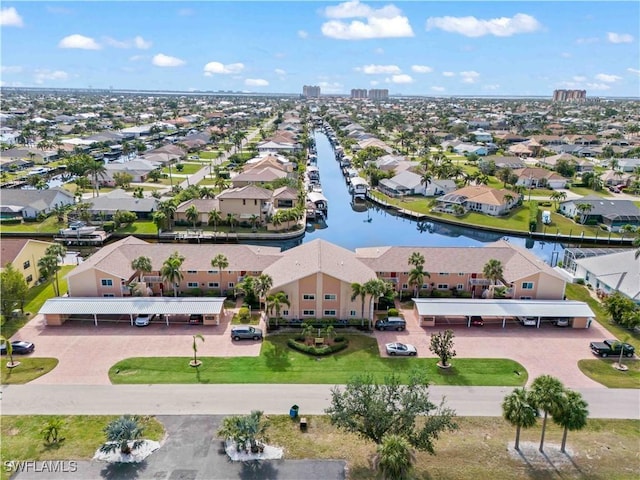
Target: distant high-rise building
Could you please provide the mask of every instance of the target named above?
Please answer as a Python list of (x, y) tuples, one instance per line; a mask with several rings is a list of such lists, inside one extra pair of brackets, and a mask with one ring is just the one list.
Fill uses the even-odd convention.
[(370, 89), (368, 93), (368, 98), (374, 100), (383, 100), (388, 99), (389, 95), (388, 89)]
[(303, 88), (303, 96), (309, 98), (319, 98), (321, 93), (321, 91), (320, 86), (316, 86), (304, 85)]
[(367, 97), (367, 90), (365, 89), (352, 89), (351, 92), (351, 98), (354, 99), (366, 99)]
[(586, 90), (555, 90), (553, 94), (553, 102), (582, 102), (586, 101)]

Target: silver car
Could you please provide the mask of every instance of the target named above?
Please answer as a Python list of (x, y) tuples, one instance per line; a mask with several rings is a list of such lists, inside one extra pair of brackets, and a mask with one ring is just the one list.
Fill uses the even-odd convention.
[(243, 339), (261, 340), (263, 338), (263, 334), (261, 329), (249, 326), (233, 326), (231, 332), (231, 338), (236, 341)]
[(417, 355), (417, 351), (414, 345), (395, 342), (393, 343), (389, 343), (385, 345), (387, 354), (390, 356), (413, 356)]

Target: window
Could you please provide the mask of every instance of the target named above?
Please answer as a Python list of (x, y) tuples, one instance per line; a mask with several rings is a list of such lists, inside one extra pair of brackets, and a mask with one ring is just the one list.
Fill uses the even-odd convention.
[(428, 288), (428, 284), (424, 283), (421, 285), (421, 289), (426, 289)]
[(437, 287), (439, 290), (445, 290), (449, 288), (448, 285), (449, 284), (438, 284)]
[(111, 293), (105, 293), (107, 294), (103, 294), (103, 297), (111, 298), (115, 297), (115, 295)]
[(229, 282), (228, 284), (228, 288), (234, 288), (235, 284), (234, 282)]
[(408, 289), (408, 284), (404, 283), (403, 283), (401, 288), (404, 290)]
[(464, 290), (464, 285), (462, 284), (457, 284), (457, 290)]
[(282, 312), (281, 312), (283, 317), (287, 317), (289, 315), (289, 311), (287, 310), (282, 310)]
[(26, 278), (26, 282), (29, 283), (31, 283), (33, 279), (33, 276), (32, 275), (28, 275)]
[(208, 285), (209, 288), (219, 288), (219, 283), (217, 282), (209, 282)]
[(303, 300), (315, 300), (315, 294), (303, 294)]
[(533, 298), (530, 296), (520, 296), (520, 299), (523, 300), (530, 300)]
[(439, 275), (441, 276), (445, 276), (450, 275), (446, 272), (440, 272)]
[(28, 269), (30, 266), (30, 261), (28, 260), (23, 263), (23, 269)]
[(466, 274), (464, 272), (460, 272), (459, 271), (458, 276), (463, 276)]
[(190, 274), (195, 274), (198, 272), (195, 270), (187, 270), (187, 273)]
[(303, 310), (303, 316), (315, 316), (315, 310)]
[(332, 309), (327, 309), (329, 310), (324, 310), (324, 316), (335, 317), (336, 315), (336, 310)]
[(324, 296), (324, 300), (335, 301), (337, 298), (336, 294), (325, 294)]
[(533, 289), (534, 285), (534, 283), (532, 282), (522, 282), (522, 289)]
[(113, 280), (111, 279), (101, 279), (101, 286), (109, 286), (109, 287), (113, 286)]
[(357, 312), (355, 310), (351, 310), (349, 313), (349, 316), (353, 317), (357, 316)]
[(206, 273), (213, 274), (218, 273), (218, 270), (208, 270), (208, 272)]
[(187, 282), (187, 287), (190, 288), (198, 288), (199, 285), (198, 282)]

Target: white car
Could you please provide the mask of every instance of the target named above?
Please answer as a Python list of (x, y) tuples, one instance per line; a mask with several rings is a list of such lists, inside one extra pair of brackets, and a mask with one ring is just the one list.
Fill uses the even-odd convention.
[(387, 354), (390, 356), (413, 356), (417, 355), (417, 351), (414, 345), (395, 342), (393, 343), (389, 343), (385, 345)]
[(531, 316), (522, 316), (518, 317), (518, 319), (523, 326), (537, 326), (538, 321), (537, 317)]
[(150, 321), (154, 319), (156, 315), (152, 314), (138, 314), (134, 322), (135, 326), (141, 327), (149, 325)]

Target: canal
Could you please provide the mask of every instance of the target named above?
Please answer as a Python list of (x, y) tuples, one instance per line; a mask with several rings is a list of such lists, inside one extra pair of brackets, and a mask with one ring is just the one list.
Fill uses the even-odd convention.
[(366, 211), (356, 211), (351, 206), (351, 196), (339, 165), (335, 158), (330, 142), (324, 133), (316, 131), (317, 161), (323, 193), (327, 199), (329, 208), (326, 228), (306, 232), (303, 242), (308, 242), (318, 237), (351, 250), (359, 247), (382, 246), (478, 246), (504, 238), (512, 243), (526, 248), (550, 264), (555, 265), (563, 257), (563, 248), (559, 243), (536, 241), (525, 238), (510, 236), (436, 222), (419, 222), (395, 215), (374, 205), (370, 205)]

